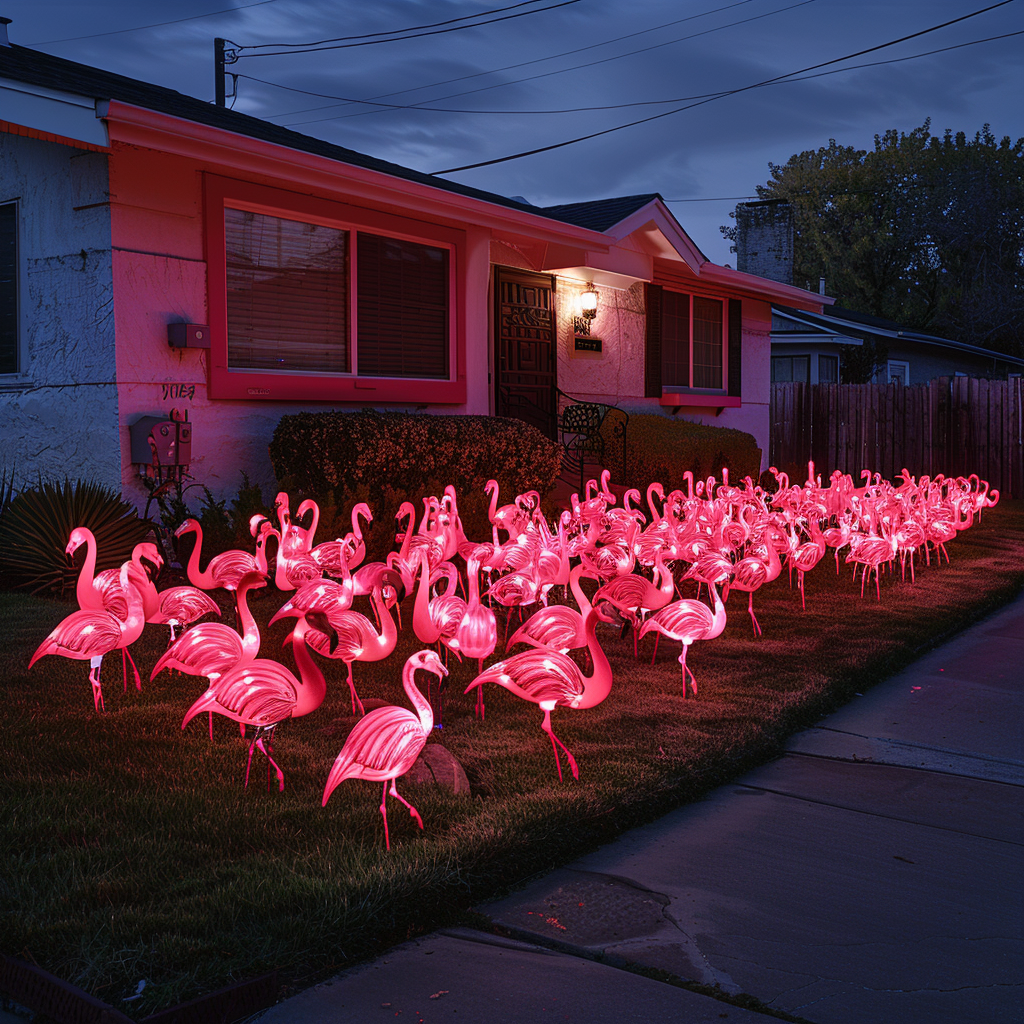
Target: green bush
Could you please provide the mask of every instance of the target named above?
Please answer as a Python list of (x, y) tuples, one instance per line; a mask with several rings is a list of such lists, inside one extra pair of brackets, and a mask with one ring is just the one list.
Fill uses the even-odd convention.
[[(284, 416), (276, 429), (268, 451), (281, 488), (289, 492), (293, 512), (302, 498), (311, 497), (321, 504), (320, 540), (339, 535), (350, 528), (348, 518), (354, 503), (367, 501), (377, 522), (387, 522), (388, 528), (374, 532), (367, 557), (390, 550), (394, 537), (391, 524), (402, 500), (413, 501), (418, 519), (423, 513), (422, 497), (441, 494), (448, 483), (456, 487), (460, 514), (467, 536), (484, 538), (490, 535), (484, 486), (489, 478), (498, 480), (502, 502), (531, 489), (546, 494), (554, 485), (561, 468), (561, 447), (530, 425), (515, 419), (482, 416), (413, 414), (367, 410), (353, 413), (338, 412), (306, 413)], [(332, 523), (325, 522), (328, 509)]]
[(692, 472), (695, 481), (713, 475), (721, 481), (721, 469), (727, 466), (731, 483), (738, 483), (749, 475), (756, 481), (759, 476), (761, 451), (752, 435), (737, 429), (711, 426), (654, 415), (630, 415), (627, 439), (627, 484), (644, 489), (652, 481), (659, 481), (667, 491), (684, 486), (684, 472)]
[(23, 491), (9, 501), (0, 520), (0, 569), (10, 586), (31, 588), (32, 594), (46, 591), (62, 593), (74, 589), (80, 567), (73, 566), (65, 551), (72, 530), (77, 527), (88, 527), (97, 540), (97, 572), (107, 568), (115, 568), (130, 559), (134, 546), (149, 535), (152, 523), (139, 517), (134, 508), (112, 490), (81, 480), (73, 483), (66, 479), (62, 484), (40, 481), (36, 487)]

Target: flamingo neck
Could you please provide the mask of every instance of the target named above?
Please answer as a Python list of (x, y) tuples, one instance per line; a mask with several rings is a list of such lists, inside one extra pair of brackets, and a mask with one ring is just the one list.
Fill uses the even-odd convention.
[(81, 528), (84, 534), (87, 548), (86, 557), (79, 575), (76, 588), (76, 595), (79, 605), (82, 609), (97, 608), (102, 607), (102, 602), (94, 590), (94, 581), (97, 550), (95, 538), (91, 531)]
[(421, 726), (425, 733), (429, 734), (433, 727), (433, 711), (431, 705), (418, 688), (415, 681), (415, 673), (417, 666), (413, 658), (407, 661), (403, 671), (403, 687), (420, 720)]
[(195, 544), (189, 558), (186, 571), (190, 583), (201, 589), (212, 589), (216, 585), (209, 571), (209, 566), (206, 573), (201, 572), (199, 567), (203, 535), (201, 526), (196, 520), (190, 520), (184, 532), (194, 532), (196, 536)]
[(247, 594), (252, 584), (239, 584), (236, 592), (236, 601), (240, 622), (243, 628), (242, 647), (246, 654), (254, 658), (260, 648), (260, 636), (258, 626), (247, 602)]
[(300, 717), (317, 709), (322, 703), (326, 695), (326, 681), (323, 674), (312, 658), (305, 640), (305, 633), (309, 627), (305, 619), (300, 617), (293, 632), (292, 648), (299, 674), (296, 703), (291, 717)]
[(587, 708), (595, 706), (603, 701), (611, 691), (612, 673), (610, 664), (596, 637), (597, 612), (591, 608), (585, 619), (587, 645), (593, 664), (593, 668), (590, 677), (583, 676), (584, 693), (576, 708)]

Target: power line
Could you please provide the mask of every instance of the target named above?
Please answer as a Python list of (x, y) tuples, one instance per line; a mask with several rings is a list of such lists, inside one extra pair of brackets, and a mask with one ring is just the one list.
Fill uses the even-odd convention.
[(385, 36), (393, 36), (401, 33), (416, 32), (426, 29), (453, 24), (459, 22), (485, 17), (537, 3), (540, 0), (521, 0), (521, 2), (508, 6), (448, 20), (386, 31), (331, 38), (305, 43), (277, 43), (259, 44), (241, 47), (243, 49), (258, 49), (276, 46), (297, 47), (318, 47), (329, 43), (342, 42)]
[(438, 171), (430, 173), (441, 175), (497, 164), (557, 149), (675, 114), (726, 96), (734, 95), (844, 61), (919, 37), (1009, 4), (1016, 0), (1001, 0), (999, 2), (966, 15), (938, 24), (917, 32), (825, 62), (721, 93), (716, 96), (631, 122), (546, 146), (502, 157)]
[[(394, 104), (371, 100), (325, 94), (283, 85), (239, 73), (236, 77), (306, 95), (357, 104), (370, 104), (388, 110), (403, 110), (463, 114), (481, 114), (492, 116), (507, 114), (522, 116), (592, 112), (671, 103), (686, 102), (729, 95), (729, 90), (683, 97), (581, 107), (533, 110), (462, 108), (441, 108), (425, 106), (420, 104)], [(794, 82), (802, 82), (855, 70), (888, 65), (913, 60), (983, 43), (1005, 39), (1024, 34), (1024, 30), (1020, 30), (901, 57), (864, 63), (843, 68), (790, 78), (785, 82), (771, 82), (767, 84), (790, 84)]]
[[(573, 55), (624, 41), (638, 36), (666, 29), (690, 21), (705, 17), (754, 2), (754, 0), (736, 0), (738, 1), (696, 15), (692, 15), (635, 32), (619, 36), (613, 39), (607, 39), (597, 43), (550, 55), (546, 57), (533, 59), (501, 67), (428, 84), (410, 89), (399, 90), (389, 93), (375, 95), (371, 100), (380, 100), (413, 92), (436, 88), (489, 75), (496, 74)], [(441, 97), (436, 97), (432, 100), (422, 102), (434, 102), (460, 95), (466, 95), (476, 91), (486, 91), (482, 90), (468, 90), (464, 92)], [(326, 107), (316, 107), (272, 116), (281, 117), (318, 110)], [(533, 80), (532, 77), (500, 83), (496, 86), (488, 86), (487, 89), (498, 87), (504, 85)], [(340, 116), (362, 116), (363, 111), (357, 114)]]
[(249, 3), (200, 15), (126, 29), (116, 30), (75, 37), (71, 37), (26, 44), (30, 46), (37, 46), (50, 45), (63, 42), (84, 40), (119, 34), (141, 31), (152, 28), (161, 27), (207, 18), (222, 14), (231, 13), (244, 9), (276, 2), (278, 0), (256, 0), (256, 2)]
[[(310, 52), (323, 52), (344, 48), (349, 48), (414, 39), (465, 30), (532, 15), (582, 2), (579, 0), (560, 0), (560, 2), (530, 11), (524, 11), (466, 25), (460, 25), (388, 38), (373, 39), (300, 49), (276, 50), (260, 53), (243, 53), (235, 52), (236, 59), (251, 57), (263, 57), (300, 54)], [(291, 44), (259, 44), (285, 46)], [(240, 47), (237, 49), (248, 49), (252, 47)]]

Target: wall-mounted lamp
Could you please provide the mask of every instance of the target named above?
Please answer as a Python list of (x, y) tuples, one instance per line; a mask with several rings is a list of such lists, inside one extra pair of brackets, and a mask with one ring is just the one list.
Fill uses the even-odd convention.
[(577, 299), (577, 314), (573, 319), (573, 326), (574, 334), (588, 336), (590, 332), (590, 326), (597, 314), (598, 304), (598, 294), (592, 282), (588, 282), (585, 289)]

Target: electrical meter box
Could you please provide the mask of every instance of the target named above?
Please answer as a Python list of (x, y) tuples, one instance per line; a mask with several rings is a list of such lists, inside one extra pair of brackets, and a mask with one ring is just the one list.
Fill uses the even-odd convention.
[(189, 465), (192, 458), (192, 425), (187, 421), (177, 421), (161, 417), (148, 416), (141, 418), (129, 427), (131, 444), (131, 459), (133, 463), (149, 466), (156, 464), (161, 467)]

